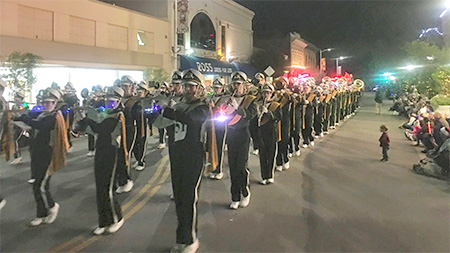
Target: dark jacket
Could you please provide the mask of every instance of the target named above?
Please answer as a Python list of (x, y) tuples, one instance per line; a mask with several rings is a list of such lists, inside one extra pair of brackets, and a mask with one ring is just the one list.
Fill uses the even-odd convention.
[(390, 145), (390, 140), (387, 132), (383, 132), (380, 138), (379, 137), (380, 147), (389, 147)]

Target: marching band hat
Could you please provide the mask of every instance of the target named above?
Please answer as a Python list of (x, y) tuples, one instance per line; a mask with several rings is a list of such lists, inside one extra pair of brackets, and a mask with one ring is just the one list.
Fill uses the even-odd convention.
[(234, 83), (246, 83), (248, 79), (247, 80), (247, 76), (244, 72), (240, 71), (236, 71), (231, 74), (231, 82)]
[(121, 88), (117, 86), (111, 86), (113, 87), (108, 87), (106, 93), (106, 98), (110, 98), (121, 99), (124, 95), (124, 90)]
[(213, 82), (213, 87), (223, 87), (224, 85), (224, 81), (223, 79), (218, 77), (219, 78), (215, 78)]
[(124, 75), (124, 77), (123, 75), (120, 81), (120, 85), (134, 85), (136, 83), (132, 77), (128, 75)]
[(265, 78), (264, 74), (263, 74), (259, 72), (255, 74), (255, 79), (262, 80), (260, 79), (265, 79)]
[(171, 78), (171, 82), (174, 83), (181, 83), (182, 79), (182, 72), (181, 72), (177, 70), (178, 71), (174, 71)]
[(17, 91), (14, 95), (15, 98), (19, 98), (24, 99), (25, 97), (23, 92), (19, 91)]
[(267, 91), (274, 92), (274, 88), (271, 84), (267, 83), (265, 84), (264, 84), (261, 90), (263, 91)]
[(48, 101), (55, 102), (61, 99), (61, 93), (57, 90), (53, 88), (47, 88), (42, 92), (41, 99), (43, 101)]
[(144, 81), (142, 81), (137, 85), (137, 89), (140, 90), (144, 90), (149, 91), (149, 88), (147, 82), (143, 80)]
[(203, 75), (198, 71), (194, 69), (187, 69), (182, 72), (182, 80), (183, 84), (199, 85), (203, 85)]

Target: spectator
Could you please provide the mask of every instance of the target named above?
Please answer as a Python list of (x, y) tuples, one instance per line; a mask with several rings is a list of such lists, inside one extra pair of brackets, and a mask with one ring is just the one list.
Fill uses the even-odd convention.
[(382, 93), (380, 89), (377, 89), (375, 96), (375, 99), (374, 99), (376, 103), (376, 114), (380, 115), (381, 114), (381, 110), (382, 106), (383, 97)]

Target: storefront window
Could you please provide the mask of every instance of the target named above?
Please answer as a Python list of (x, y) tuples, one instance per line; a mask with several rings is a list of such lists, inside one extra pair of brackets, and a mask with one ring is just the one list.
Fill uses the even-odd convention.
[(198, 13), (192, 20), (190, 29), (191, 33), (191, 47), (206, 50), (216, 51), (216, 32), (214, 28), (213, 24), (209, 18), (205, 13)]

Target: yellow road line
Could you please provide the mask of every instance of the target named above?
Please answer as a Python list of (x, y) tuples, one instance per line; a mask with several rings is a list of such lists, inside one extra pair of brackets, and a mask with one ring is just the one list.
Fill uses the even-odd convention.
[[(162, 186), (162, 185), (170, 175), (170, 169), (166, 169), (165, 173), (164, 174), (161, 178), (158, 184), (152, 188), (152, 189), (146, 196), (143, 200), (139, 201), (139, 203), (125, 215), (124, 214), (124, 219), (126, 220), (130, 218), (140, 210), (148, 201), (148, 200), (156, 194)], [(84, 242), (69, 250), (67, 251), (72, 252), (77, 252), (82, 250), (103, 237), (99, 236), (93, 236)]]
[[(143, 195), (160, 176), (162, 172), (164, 167), (167, 166), (168, 156), (169, 155), (166, 155), (161, 159), (160, 164), (155, 172), (151, 178), (145, 186), (131, 199), (126, 203), (124, 204), (122, 209), (125, 215), (125, 211), (138, 199)], [(90, 234), (82, 234), (77, 236), (72, 239), (54, 247), (48, 250), (48, 252), (52, 252), (67, 251), (62, 249), (64, 249), (75, 244), (80, 242), (88, 237), (93, 236)], [(95, 229), (95, 227), (94, 226), (91, 230)]]
[(149, 182), (140, 190), (138, 194), (134, 195), (132, 199), (130, 199), (127, 203), (123, 205), (122, 210), (124, 212), (142, 196), (151, 186), (157, 179), (163, 168), (167, 165), (166, 163), (169, 158), (167, 154), (166, 156), (163, 157), (154, 175), (158, 175), (157, 176), (153, 176)]
[(132, 209), (125, 215), (125, 219), (127, 219), (129, 218), (139, 211), (148, 201), (162, 186), (162, 185), (170, 175), (170, 169), (167, 169), (158, 184), (158, 185), (153, 188), (143, 200), (144, 201), (141, 201)]

